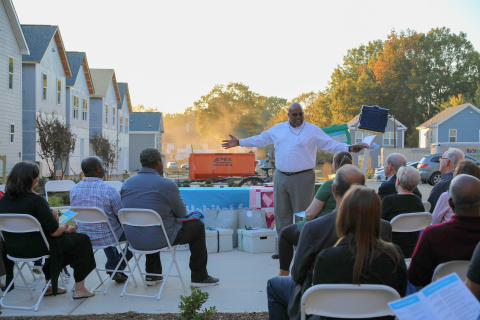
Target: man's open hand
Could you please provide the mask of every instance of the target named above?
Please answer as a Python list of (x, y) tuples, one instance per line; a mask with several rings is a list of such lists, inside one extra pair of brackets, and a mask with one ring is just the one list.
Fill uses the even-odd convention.
[(357, 153), (363, 149), (365, 148), (362, 146), (355, 145), (353, 146), (349, 146), (349, 152)]
[(239, 146), (239, 140), (230, 134), (228, 135), (232, 138), (229, 140), (223, 140), (222, 147), (226, 149)]

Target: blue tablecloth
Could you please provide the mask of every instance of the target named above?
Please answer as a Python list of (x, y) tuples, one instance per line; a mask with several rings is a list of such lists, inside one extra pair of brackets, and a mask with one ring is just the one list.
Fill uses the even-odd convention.
[(205, 214), (207, 209), (226, 209), (249, 208), (249, 187), (227, 187), (223, 188), (217, 187), (180, 187), (180, 192), (189, 212), (195, 210), (200, 211)]

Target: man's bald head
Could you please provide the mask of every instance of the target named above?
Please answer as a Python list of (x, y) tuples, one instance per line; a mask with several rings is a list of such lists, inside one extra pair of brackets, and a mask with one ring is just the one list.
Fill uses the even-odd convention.
[(298, 112), (302, 112), (303, 110), (303, 108), (301, 104), (297, 102), (293, 102), (295, 103), (291, 103), (288, 110), (289, 110), (289, 113)]
[[(102, 160), (98, 157), (89, 157), (87, 158), (86, 158), (82, 161), (81, 166), (83, 172), (86, 177), (96, 177), (103, 178), (104, 173), (104, 169), (102, 164)], [(101, 170), (96, 170), (99, 169)]]
[(365, 185), (365, 177), (361, 170), (357, 167), (352, 165), (343, 165), (337, 172), (334, 181), (334, 185), (335, 195), (339, 197), (343, 197), (352, 185)]
[(398, 172), (399, 168), (403, 166), (406, 166), (407, 162), (405, 156), (399, 153), (394, 153), (392, 154), (391, 154), (387, 157), (386, 162), (387, 165), (391, 164), (393, 169), (395, 173)]
[(296, 102), (295, 102), (291, 104), (290, 105), (288, 110), (289, 121), (290, 125), (295, 128), (298, 127), (302, 126), (304, 122), (304, 116), (303, 109), (300, 103)]
[(451, 182), (449, 192), (450, 200), (449, 198), (449, 203), (452, 208), (453, 212), (457, 215), (472, 216), (480, 216), (480, 179), (469, 175), (464, 174), (460, 174), (454, 178)]

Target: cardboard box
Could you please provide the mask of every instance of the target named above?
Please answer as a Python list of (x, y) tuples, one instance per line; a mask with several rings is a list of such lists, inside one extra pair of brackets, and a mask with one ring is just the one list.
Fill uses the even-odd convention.
[(214, 228), (217, 230), (205, 230), (206, 238), (206, 245), (208, 253), (215, 253), (229, 251), (233, 251), (233, 238), (232, 240), (233, 231), (232, 229), (218, 228)]
[(276, 231), (268, 229), (259, 229), (255, 230), (237, 229), (238, 241), (238, 246), (239, 250), (251, 253), (268, 253), (276, 251)]

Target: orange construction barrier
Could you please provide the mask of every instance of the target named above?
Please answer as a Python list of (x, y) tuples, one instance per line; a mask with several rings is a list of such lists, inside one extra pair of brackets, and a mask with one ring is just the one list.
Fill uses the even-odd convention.
[(191, 153), (189, 160), (189, 175), (191, 180), (198, 179), (214, 179), (231, 177), (236, 176), (251, 175), (255, 175), (255, 165), (259, 162), (255, 160), (255, 153)]

